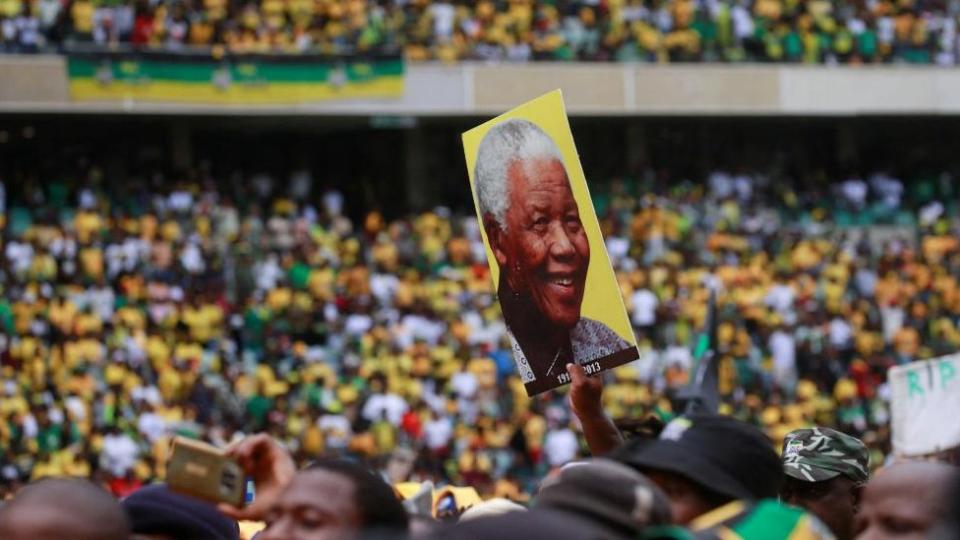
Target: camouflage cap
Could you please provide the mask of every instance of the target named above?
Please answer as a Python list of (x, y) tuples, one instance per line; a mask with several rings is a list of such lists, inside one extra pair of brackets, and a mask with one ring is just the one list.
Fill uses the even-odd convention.
[(784, 472), (791, 477), (808, 482), (818, 482), (831, 479), (842, 474), (856, 482), (865, 482), (869, 475), (869, 450), (859, 439), (829, 428), (818, 427), (795, 430), (785, 436), (781, 457), (784, 467)]

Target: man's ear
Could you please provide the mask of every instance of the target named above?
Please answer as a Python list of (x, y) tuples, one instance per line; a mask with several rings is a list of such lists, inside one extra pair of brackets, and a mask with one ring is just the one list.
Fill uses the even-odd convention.
[(860, 507), (861, 499), (865, 484), (855, 484), (851, 489), (851, 496), (853, 499), (853, 505), (855, 510), (859, 511)]
[(498, 265), (502, 270), (507, 264), (507, 256), (504, 246), (505, 234), (499, 222), (490, 212), (483, 214), (483, 224), (491, 250), (493, 253)]

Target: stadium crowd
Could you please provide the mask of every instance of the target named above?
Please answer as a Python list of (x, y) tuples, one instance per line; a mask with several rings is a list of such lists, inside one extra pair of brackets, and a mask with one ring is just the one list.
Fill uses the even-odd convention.
[[(333, 189), (316, 196), (308, 173), (281, 183), (264, 174), (228, 192), (199, 172), (195, 181), (169, 183), (161, 176), (123, 186), (105, 181), (100, 170), (92, 166), (81, 183), (52, 182), (6, 185), (0, 309), (0, 488), (6, 494), (28, 481), (58, 474), (98, 478), (120, 496), (164, 474), (169, 437), (180, 434), (223, 445), (263, 431), (283, 442), (300, 464), (319, 454), (356, 456), (416, 480), (476, 486), (481, 494), (524, 500), (544, 474), (586, 451), (563, 390), (528, 399), (515, 370), (475, 218), (439, 209), (391, 222), (374, 210), (355, 223), (343, 213), (344, 197)], [(814, 425), (831, 426), (864, 439), (879, 465), (890, 448), (885, 370), (892, 365), (953, 352), (960, 346), (960, 222), (949, 182), (917, 182), (909, 194), (900, 180), (882, 173), (833, 185), (840, 206), (828, 212), (822, 192), (794, 192), (764, 177), (716, 171), (704, 183), (618, 180), (595, 195), (607, 244), (639, 342), (641, 360), (612, 372), (602, 396), (614, 421), (674, 417), (670, 399), (689, 379), (693, 335), (703, 325), (709, 291), (718, 291), (721, 411), (760, 427), (776, 445), (793, 429)], [(915, 238), (895, 234), (880, 242), (833, 232), (830, 219), (846, 212), (879, 220), (915, 219)]]
[[(0, 193), (4, 232), (0, 268), (0, 501), (0, 537), (14, 538), (124, 538), (128, 530), (177, 538), (237, 538), (235, 518), (266, 522), (261, 538), (300, 538), (294, 531), (363, 530), (486, 539), (492, 530), (530, 537), (635, 538), (641, 528), (657, 526), (653, 538), (686, 538), (684, 529), (660, 528), (672, 522), (727, 538), (780, 530), (783, 537), (830, 538), (822, 524), (801, 511), (764, 500), (780, 498), (811, 511), (840, 538), (883, 538), (897, 530), (926, 534), (947, 511), (949, 470), (932, 464), (895, 465), (868, 483), (869, 472), (890, 459), (887, 367), (956, 351), (960, 343), (960, 214), (949, 176), (905, 182), (885, 172), (804, 188), (761, 174), (717, 170), (697, 183), (649, 173), (595, 188), (595, 205), (641, 352), (641, 360), (613, 371), (602, 384), (570, 365), (574, 385), (529, 399), (515, 370), (475, 216), (442, 208), (391, 221), (373, 209), (352, 220), (340, 191), (318, 188), (306, 171), (281, 179), (263, 173), (224, 188), (204, 166), (174, 181), (160, 173), (119, 183), (91, 165), (78, 181), (8, 178)], [(254, 504), (244, 509), (203, 506), (161, 486), (175, 434), (227, 447), (256, 483)], [(690, 377), (694, 336), (704, 323), (710, 292), (717, 292), (720, 416), (678, 416), (674, 398)], [(417, 506), (428, 486), (471, 486), (474, 496), (461, 493)], [(535, 511), (471, 521), (467, 514), (513, 510), (534, 498)], [(463, 526), (435, 531), (434, 518), (462, 514)], [(123, 501), (123, 509), (88, 483), (55, 478), (89, 478)], [(842, 228), (844, 221), (889, 228)], [(568, 465), (589, 454), (608, 458)], [(890, 517), (890, 507), (914, 513)], [(595, 521), (565, 521), (580, 513)], [(401, 510), (394, 489), (410, 503)]]
[(201, 1), (1, 0), (0, 5), (0, 52), (31, 52), (89, 43), (112, 47), (124, 45), (174, 51), (213, 46), (240, 53), (314, 51), (345, 54), (402, 50), (407, 59), (452, 61), (468, 59), (490, 61), (570, 60), (660, 62), (771, 62), (871, 64), (882, 63), (956, 64), (958, 47), (956, 4), (929, 0), (828, 1), (758, 0), (747, 2), (700, 0), (535, 1), (530, 0), (459, 2), (421, 0), (403, 1), (262, 0), (255, 2)]

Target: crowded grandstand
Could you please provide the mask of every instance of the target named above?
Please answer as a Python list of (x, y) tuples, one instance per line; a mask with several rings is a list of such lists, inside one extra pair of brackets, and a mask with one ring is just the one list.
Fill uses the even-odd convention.
[(400, 51), (410, 60), (557, 61), (683, 62), (777, 62), (819, 64), (859, 64), (892, 63), (951, 65), (957, 62), (958, 45), (956, 8), (949, 3), (928, 1), (826, 2), (798, 2), (771, 0), (747, 2), (675, 0), (666, 1), (562, 2), (522, 0), (507, 2), (456, 2), (421, 0), (410, 2), (271, 0), (244, 3), (219, 0), (172, 2), (73, 0), (4, 0), (0, 5), (0, 52), (55, 51), (88, 45), (184, 51), (214, 47), (214, 53), (320, 52), (332, 55)]
[[(359, 457), (384, 466), (393, 459), (408, 460), (416, 479), (476, 487), (482, 495), (525, 500), (545, 472), (586, 453), (563, 391), (528, 399), (515, 371), (474, 215), (444, 207), (390, 218), (378, 211), (346, 211), (343, 191), (319, 185), (308, 171), (289, 175), (252, 174), (242, 187), (217, 177), (209, 164), (170, 178), (159, 170), (120, 181), (106, 177), (101, 164), (81, 160), (75, 169), (47, 179), (10, 167), (4, 185), (3, 391), (0, 456), (6, 492), (44, 476), (69, 475), (98, 477), (120, 497), (163, 475), (169, 437), (180, 434), (224, 445), (247, 433), (266, 432), (287, 445), (302, 464), (323, 453)], [(959, 224), (954, 184), (943, 175), (906, 182), (885, 171), (793, 191), (763, 170), (710, 170), (704, 177), (684, 180), (651, 169), (593, 184), (595, 204), (641, 352), (641, 361), (617, 369), (604, 390), (604, 404), (614, 420), (628, 425), (651, 416), (667, 423), (675, 414), (670, 398), (689, 381), (693, 338), (703, 324), (710, 290), (718, 293), (721, 411), (761, 427), (775, 445), (794, 429), (814, 424), (835, 427), (865, 440), (879, 466), (890, 451), (889, 412), (885, 372), (891, 366), (954, 352), (960, 343)], [(877, 238), (862, 231), (885, 226), (892, 232)]]

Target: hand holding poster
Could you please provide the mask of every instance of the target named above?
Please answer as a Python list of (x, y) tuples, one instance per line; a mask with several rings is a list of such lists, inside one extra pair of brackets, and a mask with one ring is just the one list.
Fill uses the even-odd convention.
[(960, 413), (960, 353), (949, 356), (921, 361), (891, 368), (888, 373), (888, 379), (891, 386), (891, 423), (893, 451), (897, 456), (918, 456), (935, 453), (960, 445), (960, 422), (956, 421)]
[(468, 172), (492, 274), (510, 337), (518, 371), (530, 396), (570, 382), (565, 364), (579, 363), (589, 376), (639, 358), (635, 340), (606, 249), (568, 124), (560, 90), (546, 94), (463, 134)]

